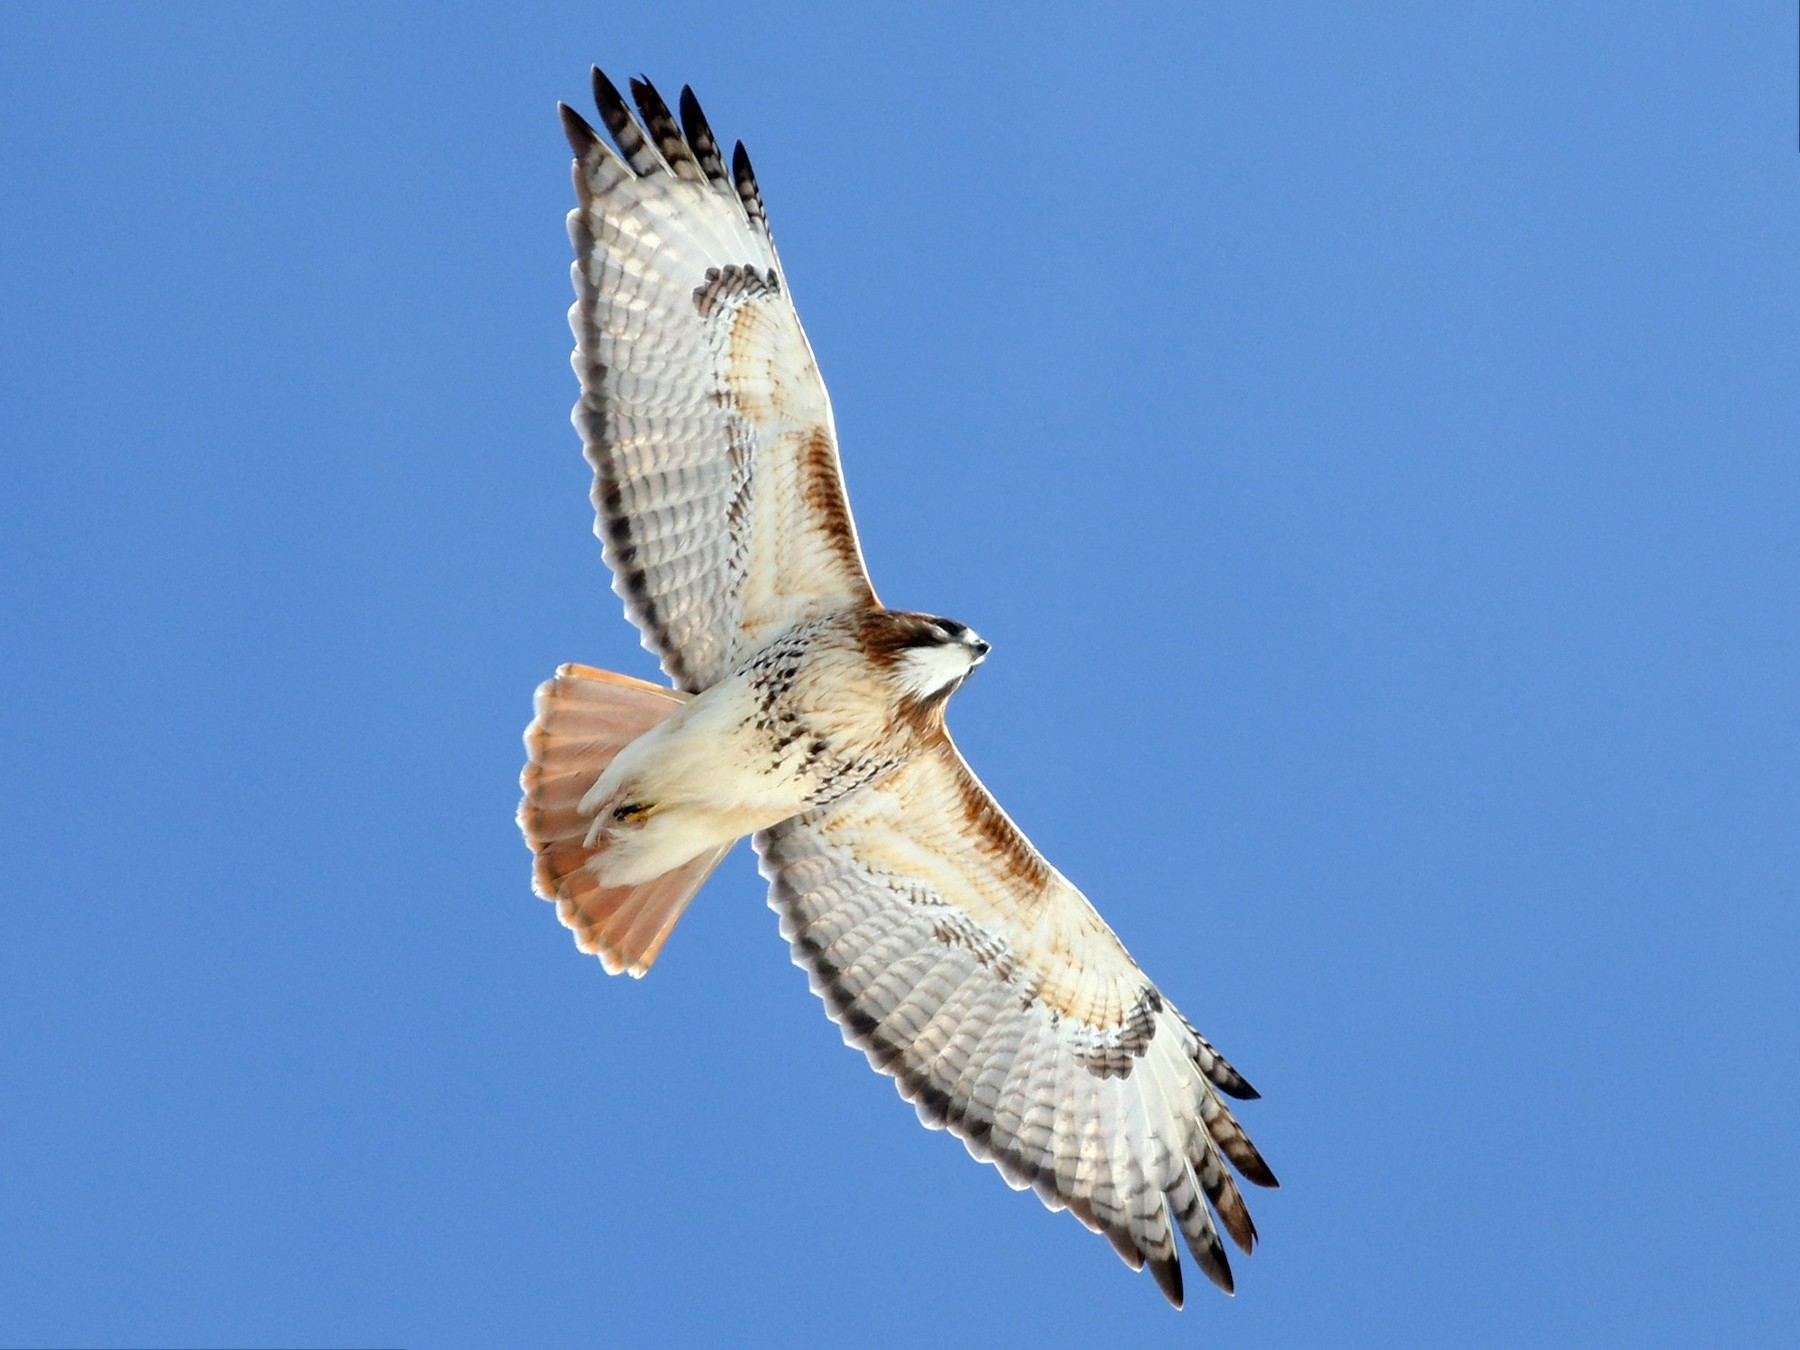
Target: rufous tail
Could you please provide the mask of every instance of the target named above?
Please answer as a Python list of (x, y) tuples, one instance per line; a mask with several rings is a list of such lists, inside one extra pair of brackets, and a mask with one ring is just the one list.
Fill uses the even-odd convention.
[(607, 971), (640, 977), (648, 970), (693, 895), (729, 849), (729, 844), (695, 858), (669, 872), (636, 885), (608, 887), (595, 872), (598, 850), (588, 842), (593, 819), (581, 809), (582, 799), (623, 747), (670, 716), (693, 696), (686, 693), (590, 667), (568, 663), (535, 691), (535, 718), (524, 736), (529, 759), (520, 779), (524, 794), (518, 813), (519, 825), (535, 855), (534, 890), (557, 904), (560, 921), (574, 933), (578, 947), (598, 957)]

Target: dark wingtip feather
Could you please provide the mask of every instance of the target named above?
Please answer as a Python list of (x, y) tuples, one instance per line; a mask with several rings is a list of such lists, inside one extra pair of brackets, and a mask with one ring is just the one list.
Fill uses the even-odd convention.
[(602, 122), (620, 151), (636, 172), (644, 173), (645, 143), (643, 136), (618, 89), (599, 67), (592, 67), (593, 94)]
[(733, 178), (740, 199), (750, 220), (767, 234), (767, 222), (758, 184), (747, 152), (742, 141), (738, 141), (735, 146), (732, 163)]
[(633, 100), (647, 125), (660, 121), (672, 123), (672, 118), (665, 102), (647, 76), (641, 75), (629, 79), (628, 86)]
[(1246, 1208), (1242, 1213), (1241, 1223), (1235, 1223), (1228, 1227), (1228, 1232), (1244, 1254), (1249, 1255), (1253, 1253), (1260, 1236)]
[(557, 108), (564, 132), (572, 151), (578, 159), (584, 157), (599, 141), (598, 133), (579, 113), (566, 104), (559, 102)]
[(596, 105), (606, 126), (616, 134), (616, 123), (622, 120), (629, 120), (629, 113), (623, 98), (618, 89), (597, 65), (591, 69), (593, 91)]
[(1241, 1174), (1248, 1180), (1260, 1187), (1275, 1189), (1280, 1188), (1280, 1183), (1261, 1156), (1252, 1149), (1247, 1157), (1233, 1154), (1230, 1160)]
[(1257, 1239), (1257, 1232), (1252, 1218), (1238, 1189), (1224, 1170), (1220, 1169), (1219, 1175), (1222, 1183), (1215, 1194), (1209, 1191), (1208, 1195), (1227, 1233), (1242, 1252), (1249, 1256), (1254, 1250)]
[(1162, 1257), (1151, 1256), (1148, 1264), (1159, 1288), (1174, 1308), (1181, 1309), (1184, 1305), (1183, 1278), (1178, 1254)]
[[(1222, 1132), (1215, 1132), (1214, 1139), (1220, 1150), (1242, 1176), (1260, 1187), (1278, 1188), (1279, 1182), (1257, 1148), (1227, 1114), (1223, 1122), (1231, 1128)], [(1215, 1128), (1221, 1122), (1213, 1122)]]
[(1231, 1078), (1223, 1082), (1216, 1078), (1212, 1080), (1214, 1084), (1228, 1095), (1240, 1100), (1259, 1100), (1262, 1094), (1240, 1075), (1234, 1074)]
[(666, 102), (648, 78), (641, 76), (630, 80), (630, 88), (649, 137), (664, 161), (679, 177), (691, 181), (700, 181), (704, 175)]
[(594, 97), (602, 121), (622, 156), (634, 172), (641, 177), (663, 172), (667, 166), (655, 147), (635, 119), (613, 82), (596, 65), (592, 72)]
[(1235, 1282), (1225, 1250), (1214, 1233), (1204, 1250), (1190, 1242), (1190, 1249), (1201, 1268), (1215, 1286), (1227, 1294), (1235, 1294)]
[(714, 134), (690, 86), (683, 85), (679, 100), (679, 112), (684, 133), (691, 149), (708, 180), (717, 185), (724, 185), (729, 183)]

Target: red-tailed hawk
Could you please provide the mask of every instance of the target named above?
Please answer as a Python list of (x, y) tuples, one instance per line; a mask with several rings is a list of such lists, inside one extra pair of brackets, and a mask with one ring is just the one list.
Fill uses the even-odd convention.
[(575, 157), (573, 362), (582, 390), (573, 415), (595, 473), (596, 528), (625, 606), (674, 688), (568, 665), (538, 690), (519, 820), (536, 857), (535, 886), (608, 972), (645, 973), (697, 887), (737, 839), (752, 834), (783, 934), (847, 1040), (894, 1080), (926, 1126), (951, 1130), (977, 1158), (1105, 1236), (1133, 1269), (1147, 1265), (1172, 1303), (1183, 1299), (1176, 1229), (1206, 1275), (1228, 1292), (1233, 1282), (1213, 1217), (1246, 1253), (1256, 1234), (1231, 1170), (1264, 1187), (1277, 1183), (1224, 1101), (1257, 1095), (1147, 978), (1081, 893), (1035, 850), (966, 766), (943, 725), (946, 701), (989, 649), (962, 623), (881, 607), (869, 581), (845, 498), (830, 402), (786, 288), (755, 178), (741, 143), (727, 165), (691, 90), (682, 90), (679, 121), (647, 81), (630, 83), (641, 122), (597, 69), (594, 98), (616, 151), (568, 106), (560, 111)]

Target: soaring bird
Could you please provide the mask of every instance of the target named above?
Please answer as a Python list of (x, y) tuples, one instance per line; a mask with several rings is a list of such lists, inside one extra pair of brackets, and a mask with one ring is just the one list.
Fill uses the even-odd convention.
[(595, 526), (618, 593), (673, 687), (568, 664), (537, 690), (518, 820), (535, 857), (534, 886), (609, 973), (645, 974), (694, 893), (737, 839), (752, 835), (782, 934), (847, 1041), (893, 1080), (928, 1128), (947, 1129), (1014, 1186), (1076, 1216), (1180, 1306), (1184, 1288), (1174, 1232), (1215, 1285), (1234, 1288), (1219, 1226), (1247, 1253), (1257, 1235), (1232, 1171), (1263, 1187), (1277, 1182), (1225, 1102), (1258, 1095), (1146, 976), (1085, 897), (1030, 844), (966, 765), (945, 728), (946, 702), (990, 650), (968, 626), (942, 616), (886, 609), (873, 592), (846, 499), (831, 405), (787, 288), (751, 163), (740, 142), (727, 163), (692, 91), (682, 89), (678, 119), (647, 80), (629, 82), (637, 116), (597, 68), (593, 95), (612, 146), (574, 109), (558, 105), (574, 158), (572, 362), (582, 390), (572, 415), (594, 473)]

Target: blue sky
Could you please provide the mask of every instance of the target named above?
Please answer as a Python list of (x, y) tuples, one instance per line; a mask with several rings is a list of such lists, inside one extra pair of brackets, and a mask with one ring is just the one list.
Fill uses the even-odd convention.
[[(0, 19), (0, 680), (0, 851), (7, 891), (0, 988), (0, 1343), (337, 1345), (1774, 1343), (1793, 1334), (1800, 936), (1800, 183), (1792, 6), (1455, 5), (827, 6), (9, 7)], [(794, 292), (833, 394), (854, 507), (883, 598), (962, 618), (996, 645), (951, 714), (960, 743), (1012, 815), (1099, 906), (1154, 978), (1265, 1094), (1241, 1114), (1285, 1188), (1252, 1198), (1264, 1241), (1227, 1301), (1196, 1278), (1179, 1315), (1095, 1237), (979, 1168), (843, 1047), (778, 938), (746, 847), (726, 862), (644, 982), (605, 978), (533, 896), (512, 815), (532, 687), (565, 659), (652, 673), (606, 584), (568, 408), (567, 156), (552, 104), (584, 99), (588, 63), (697, 89), (720, 136), (750, 144)]]

